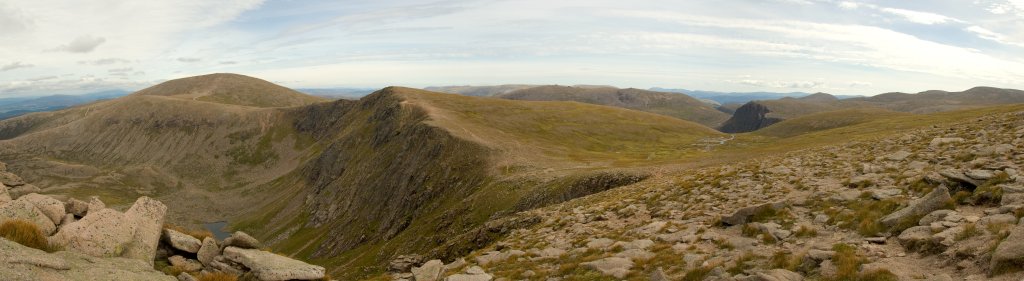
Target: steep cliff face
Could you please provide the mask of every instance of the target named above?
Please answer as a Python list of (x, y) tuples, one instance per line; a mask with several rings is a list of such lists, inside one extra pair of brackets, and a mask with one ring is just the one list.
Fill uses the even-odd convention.
[(782, 118), (768, 117), (768, 113), (773, 112), (767, 107), (755, 101), (746, 104), (738, 108), (730, 119), (725, 122), (719, 130), (726, 133), (741, 133), (754, 131), (782, 121)]

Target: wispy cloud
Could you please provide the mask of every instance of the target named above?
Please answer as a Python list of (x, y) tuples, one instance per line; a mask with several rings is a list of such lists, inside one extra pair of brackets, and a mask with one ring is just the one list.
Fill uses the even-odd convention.
[(916, 11), (893, 8), (881, 8), (880, 11), (899, 16), (908, 21), (921, 24), (929, 25), (958, 22), (962, 22), (963, 21), (950, 17), (933, 13)]
[(61, 51), (75, 53), (86, 53), (91, 52), (97, 48), (100, 45), (106, 42), (106, 38), (100, 37), (91, 36), (85, 35), (87, 36), (80, 36), (71, 41), (70, 43), (58, 46), (58, 47), (51, 49), (51, 51)]
[(32, 67), (35, 65), (19, 62), (14, 62), (1, 66), (0, 67), (0, 71), (8, 71), (17, 69), (22, 68), (27, 68)]

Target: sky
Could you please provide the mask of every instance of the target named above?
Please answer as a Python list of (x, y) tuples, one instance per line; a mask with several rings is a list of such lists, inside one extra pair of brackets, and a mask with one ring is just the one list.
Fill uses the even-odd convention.
[(314, 1), (282, 0), (160, 0), (132, 1), (0, 0), (0, 97), (84, 93), (113, 89), (137, 90), (170, 79), (219, 72), (241, 73), (295, 88), (526, 84), (585, 84), (643, 88), (656, 87), (719, 91), (819, 92), (871, 95), (887, 92), (917, 92), (931, 89), (961, 91), (978, 85), (1024, 89), (1024, 0), (927, 0), (857, 1), (819, 0), (611, 0), (474, 0), (456, 1), (336, 0)]

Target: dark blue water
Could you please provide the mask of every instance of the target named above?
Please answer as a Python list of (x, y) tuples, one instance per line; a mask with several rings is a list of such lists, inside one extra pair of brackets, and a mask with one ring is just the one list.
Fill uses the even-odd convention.
[(203, 224), (206, 229), (212, 232), (214, 236), (218, 241), (222, 241), (226, 238), (230, 236), (230, 233), (225, 231), (228, 223), (225, 221), (220, 221), (216, 222)]

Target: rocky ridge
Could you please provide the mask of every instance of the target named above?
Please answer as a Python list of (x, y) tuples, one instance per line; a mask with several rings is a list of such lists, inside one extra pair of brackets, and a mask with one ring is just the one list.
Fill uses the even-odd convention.
[(392, 263), (392, 280), (799, 280), (806, 279), (839, 280), (1020, 280), (1024, 275), (1024, 177), (1020, 174), (1024, 153), (1024, 111), (976, 118), (954, 125), (921, 129), (890, 137), (805, 150), (745, 162), (712, 167), (675, 175), (658, 174), (643, 182), (516, 215), (540, 219), (540, 224), (510, 231), (508, 235), (460, 259), (446, 261), (406, 255)]
[[(5, 183), (18, 183), (17, 176), (4, 171), (0, 175), (4, 180), (0, 187), (0, 276), (7, 280), (191, 280), (215, 273), (250, 280), (325, 280), (325, 269), (260, 249), (262, 245), (259, 241), (243, 232), (236, 232), (222, 241), (209, 237), (198, 238), (171, 228), (165, 228), (164, 219), (168, 209), (164, 204), (148, 197), (140, 197), (124, 212), (109, 208), (97, 197), (91, 197), (89, 202), (71, 198), (64, 201), (57, 198), (36, 193), (21, 194), (24, 184), (9, 190)], [(39, 249), (17, 243), (19, 233), (37, 231), (47, 245)], [(18, 223), (31, 225), (27, 228), (17, 229)]]

